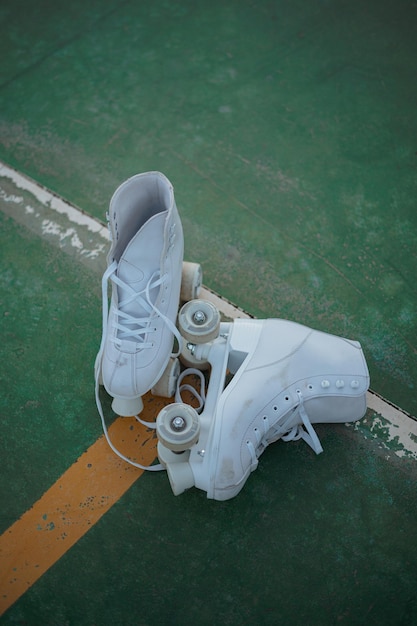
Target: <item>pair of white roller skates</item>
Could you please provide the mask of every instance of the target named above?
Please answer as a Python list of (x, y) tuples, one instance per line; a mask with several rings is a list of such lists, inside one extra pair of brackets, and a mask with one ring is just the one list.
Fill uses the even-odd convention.
[[(226, 500), (238, 495), (267, 445), (280, 439), (287, 441), (303, 438), (318, 454), (322, 448), (312, 424), (320, 422), (349, 422), (359, 420), (365, 413), (369, 374), (360, 344), (281, 319), (237, 319), (233, 322), (222, 322), (216, 308), (209, 302), (197, 299), (201, 283), (201, 270), (198, 264), (183, 264), (183, 234), (171, 184), (162, 173), (150, 172), (129, 178), (116, 191), (110, 203), (109, 224), (112, 242), (108, 258), (108, 268), (103, 277), (103, 336), (96, 362), (96, 400), (109, 444), (117, 452), (108, 437), (99, 396), (100, 382), (113, 398), (113, 410), (120, 415), (139, 415), (143, 407), (141, 397), (148, 391), (176, 399), (160, 412), (154, 425), (158, 439), (159, 464), (145, 469), (167, 471), (173, 493), (177, 495), (194, 486), (206, 492), (209, 499)], [(201, 389), (192, 393), (200, 401), (197, 409), (183, 401), (185, 376), (190, 373), (200, 377)], [(108, 280), (113, 285), (110, 309), (107, 300)]]

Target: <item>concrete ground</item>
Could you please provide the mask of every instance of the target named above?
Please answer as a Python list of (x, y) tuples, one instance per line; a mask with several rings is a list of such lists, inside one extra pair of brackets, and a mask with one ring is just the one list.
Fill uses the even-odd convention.
[[(254, 2), (139, 2), (123, 1), (64, 2), (4, 0), (0, 9), (0, 151), (1, 289), (0, 404), (2, 473), (0, 483), (0, 624), (58, 625), (263, 624), (268, 625), (417, 624), (417, 550), (415, 481), (417, 452), (416, 345), (417, 161), (415, 1)], [(104, 217), (114, 189), (130, 175), (149, 170), (162, 170), (172, 182), (185, 233), (186, 258), (202, 263), (205, 286), (218, 294), (227, 315), (239, 314), (229, 302), (257, 317), (282, 317), (361, 342), (372, 378), (366, 417), (356, 424), (317, 426), (324, 453), (318, 456), (302, 441), (270, 445), (239, 496), (227, 502), (213, 502), (195, 488), (173, 497), (165, 473), (144, 473), (120, 462), (104, 441), (94, 399), (93, 367), (101, 336), (101, 279), (108, 243)], [(105, 405), (115, 440), (147, 464), (156, 457), (154, 438), (134, 421), (114, 417)], [(151, 420), (160, 408), (159, 399), (147, 398), (146, 413)]]

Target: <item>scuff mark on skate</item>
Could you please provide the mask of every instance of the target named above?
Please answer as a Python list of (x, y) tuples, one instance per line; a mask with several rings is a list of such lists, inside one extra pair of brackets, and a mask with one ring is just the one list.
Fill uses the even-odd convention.
[(222, 464), (218, 476), (218, 481), (220, 486), (224, 484), (229, 485), (233, 479), (235, 474), (233, 465), (234, 465), (232, 458), (227, 458), (227, 457), (222, 460)]

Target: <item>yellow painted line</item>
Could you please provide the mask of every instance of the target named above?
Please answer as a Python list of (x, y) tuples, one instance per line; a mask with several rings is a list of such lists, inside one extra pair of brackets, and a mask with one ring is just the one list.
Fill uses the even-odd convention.
[[(29, 510), (0, 536), (0, 616), (20, 597), (71, 547), (104, 515), (141, 475), (143, 471), (128, 464), (115, 455), (103, 435), (83, 454)], [(125, 417), (116, 419), (109, 429), (109, 434), (116, 447), (127, 456), (140, 464), (149, 465), (155, 460), (157, 440), (154, 431), (149, 430), (134, 419)], [(145, 404), (144, 420), (153, 421), (167, 401), (149, 395)]]

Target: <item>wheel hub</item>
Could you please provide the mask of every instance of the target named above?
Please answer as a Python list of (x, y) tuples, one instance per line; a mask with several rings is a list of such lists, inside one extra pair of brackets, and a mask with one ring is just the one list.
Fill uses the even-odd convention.
[(201, 310), (199, 310), (195, 312), (193, 316), (193, 320), (196, 325), (200, 325), (204, 324), (206, 320), (206, 316), (204, 312)]
[(180, 416), (175, 416), (177, 417), (173, 417), (171, 421), (171, 428), (177, 432), (184, 430), (186, 423), (184, 419)]

